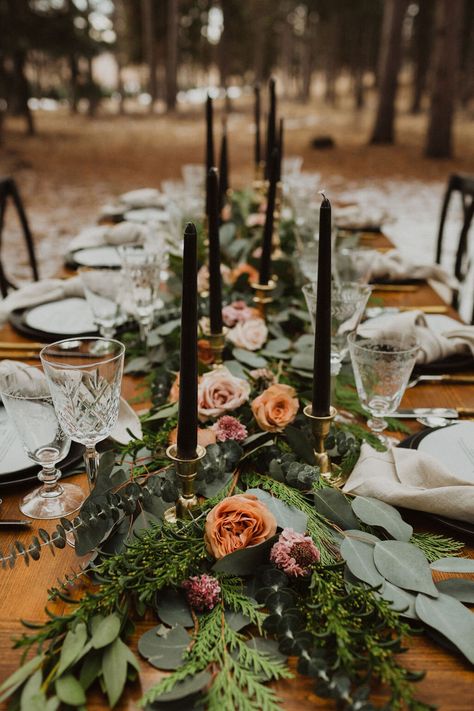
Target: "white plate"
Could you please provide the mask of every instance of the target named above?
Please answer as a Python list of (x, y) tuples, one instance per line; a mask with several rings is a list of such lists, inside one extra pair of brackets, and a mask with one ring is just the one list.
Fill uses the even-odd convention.
[(5, 408), (0, 404), (0, 476), (7, 474), (15, 473), (34, 466), (34, 464), (25, 451), (18, 435), (6, 412)]
[(93, 247), (81, 249), (73, 253), (73, 258), (76, 263), (83, 266), (100, 267), (100, 266), (109, 267), (121, 267), (121, 261), (116, 246), (102, 246), (100, 247)]
[(96, 331), (97, 328), (94, 322), (93, 315), (86, 300), (81, 298), (74, 297), (57, 301), (46, 303), (31, 309), (25, 316), (25, 323), (30, 327), (47, 333), (73, 335)]
[(127, 211), (124, 215), (126, 221), (144, 224), (152, 223), (154, 222), (165, 223), (169, 221), (169, 213), (165, 210), (154, 208), (144, 208), (142, 209), (136, 209)]
[(437, 333), (441, 333), (455, 329), (458, 329), (463, 326), (463, 323), (452, 318), (448, 316), (444, 315), (427, 314), (425, 317), (428, 325), (430, 329)]
[(474, 422), (464, 421), (436, 430), (422, 438), (417, 449), (430, 455), (440, 462), (450, 471), (474, 486)]

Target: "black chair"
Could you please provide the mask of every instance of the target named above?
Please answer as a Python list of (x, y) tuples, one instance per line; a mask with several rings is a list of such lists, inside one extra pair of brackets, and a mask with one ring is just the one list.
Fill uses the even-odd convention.
[[(456, 192), (460, 194), (463, 214), (463, 221), (459, 237), (454, 264), (454, 273), (457, 279), (462, 283), (466, 278), (469, 266), (468, 261), (468, 235), (474, 214), (474, 176), (452, 174), (449, 179), (442, 207), (437, 242), (436, 259), (436, 263), (441, 264), (444, 230), (449, 205), (452, 195)], [(454, 292), (452, 303), (455, 308), (458, 308), (459, 302), (459, 292)], [(474, 323), (474, 309), (471, 322)]]
[(15, 289), (16, 287), (6, 276), (1, 258), (1, 251), (5, 214), (9, 199), (15, 208), (20, 222), (27, 248), (31, 268), (34, 281), (39, 281), (39, 276), (37, 262), (34, 249), (34, 243), (24, 207), (15, 182), (12, 178), (2, 178), (0, 181), (0, 292), (3, 298), (7, 296), (9, 289)]

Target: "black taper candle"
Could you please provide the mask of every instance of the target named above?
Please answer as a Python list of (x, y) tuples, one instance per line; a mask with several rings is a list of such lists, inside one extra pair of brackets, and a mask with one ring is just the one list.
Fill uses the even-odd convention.
[(261, 116), (260, 93), (260, 85), (258, 84), (254, 86), (255, 103), (254, 108), (255, 132), (255, 165), (258, 169), (261, 161), (261, 141), (260, 130)]
[(318, 417), (327, 417), (330, 413), (331, 367), (331, 206), (329, 201), (323, 194), (323, 201), (320, 208), (318, 268), (315, 327), (313, 380), (312, 401), (312, 415)]
[(269, 81), (269, 109), (267, 127), (266, 161), (265, 168), (265, 178), (269, 180), (270, 178), (270, 166), (272, 154), (276, 144), (276, 100), (275, 81), (272, 77)]
[(262, 250), (260, 264), (259, 283), (263, 285), (268, 284), (270, 277), (271, 266), (272, 244), (276, 191), (278, 168), (278, 149), (274, 148), (271, 156), (269, 178), (269, 185), (267, 199), (266, 215), (262, 243)]
[(284, 120), (285, 119), (281, 118), (279, 123), (278, 146), (279, 155), (278, 174), (278, 182), (281, 182), (282, 170), (282, 164), (284, 152)]
[[(206, 152), (205, 156), (206, 176), (211, 168), (215, 165), (213, 130), (213, 105), (211, 97), (208, 94), (206, 102)], [(209, 212), (208, 197), (206, 192), (206, 216)]]
[(208, 231), (209, 243), (209, 289), (210, 311), (210, 328), (212, 334), (220, 334), (223, 328), (222, 315), (221, 281), (220, 264), (219, 221), (218, 196), (218, 177), (216, 168), (211, 168), (207, 176), (207, 191), (209, 198)]
[(190, 460), (196, 456), (198, 421), (197, 414), (197, 391), (198, 369), (197, 342), (197, 235), (194, 223), (187, 223), (184, 234), (183, 259), (183, 273), (181, 315), (180, 372), (179, 403), (177, 438), (177, 457)]
[(229, 187), (229, 171), (228, 152), (227, 131), (226, 122), (223, 120), (223, 130), (221, 142), (220, 162), (219, 171), (219, 213), (224, 206), (226, 194)]

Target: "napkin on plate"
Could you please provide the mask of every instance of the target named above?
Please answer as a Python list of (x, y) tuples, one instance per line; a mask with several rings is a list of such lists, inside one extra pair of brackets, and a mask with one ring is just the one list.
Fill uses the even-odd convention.
[(87, 228), (80, 232), (69, 244), (69, 251), (75, 251), (79, 249), (83, 249), (102, 246), (116, 246), (128, 244), (143, 244), (147, 240), (149, 233), (146, 226), (132, 222), (123, 221), (112, 226), (96, 226)]
[(424, 453), (413, 450), (395, 447), (385, 452), (378, 452), (369, 445), (364, 443), (357, 463), (343, 488), (344, 493), (375, 498), (392, 505), (427, 512), (474, 524), (474, 486), (469, 482), (450, 472), (434, 458)]
[(119, 199), (121, 203), (124, 203), (129, 209), (131, 208), (136, 209), (162, 206), (163, 202), (163, 195), (156, 189), (148, 188), (144, 188), (127, 192), (121, 195)]
[[(41, 368), (28, 365), (6, 359), (0, 362), (0, 389), (3, 383), (8, 384), (8, 377), (10, 373), (15, 373), (20, 383), (24, 382), (26, 390), (27, 387), (31, 393), (31, 386), (33, 382), (43, 391), (45, 385), (48, 392), (46, 377)], [(142, 430), (141, 423), (137, 415), (125, 399), (121, 397), (120, 401), (119, 416), (117, 422), (108, 437), (121, 444), (127, 444), (132, 438), (127, 430), (130, 430), (134, 437), (141, 439), (143, 435)]]
[(440, 332), (435, 331), (429, 327), (424, 314), (420, 311), (408, 311), (399, 314), (382, 316), (365, 322), (358, 327), (358, 333), (364, 337), (373, 338), (415, 338), (420, 346), (420, 350), (417, 356), (417, 363), (428, 363), (438, 361), (457, 354), (474, 354), (474, 326), (470, 326), (460, 322), (458, 327)]
[(57, 279), (45, 279), (38, 282), (34, 282), (12, 292), (4, 299), (0, 301), (0, 325), (8, 319), (9, 315), (13, 310), (38, 305), (46, 302), (55, 301), (70, 297), (84, 297), (83, 288), (79, 277), (73, 277), (65, 280)]
[[(395, 281), (400, 281), (406, 279), (431, 279), (446, 285), (451, 289), (457, 289), (459, 286), (457, 279), (449, 274), (444, 268), (436, 264), (418, 264), (401, 255), (398, 250), (394, 249), (384, 253), (382, 253), (370, 250), (366, 257), (369, 262), (369, 280), (385, 279)], [(361, 255), (357, 257), (361, 260)]]

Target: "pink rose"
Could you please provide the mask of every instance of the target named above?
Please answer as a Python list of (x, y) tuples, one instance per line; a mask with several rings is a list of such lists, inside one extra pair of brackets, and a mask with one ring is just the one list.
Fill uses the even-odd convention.
[(200, 421), (204, 421), (212, 417), (217, 417), (235, 410), (248, 400), (250, 393), (250, 384), (245, 380), (232, 375), (226, 367), (222, 366), (204, 374), (201, 379), (198, 386), (198, 413)]
[(250, 228), (258, 226), (263, 226), (265, 223), (265, 213), (252, 213), (248, 215), (246, 222), (246, 226)]
[(260, 318), (252, 318), (247, 321), (238, 323), (228, 332), (227, 337), (235, 346), (252, 351), (260, 349), (266, 341), (268, 336), (268, 330), (265, 321)]
[(239, 322), (244, 322), (256, 316), (256, 309), (249, 306), (242, 300), (238, 300), (227, 305), (222, 308), (222, 314), (223, 320), (226, 326), (231, 327), (235, 326)]

